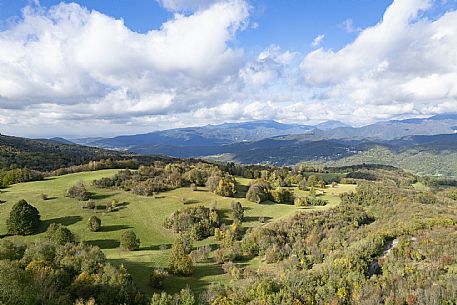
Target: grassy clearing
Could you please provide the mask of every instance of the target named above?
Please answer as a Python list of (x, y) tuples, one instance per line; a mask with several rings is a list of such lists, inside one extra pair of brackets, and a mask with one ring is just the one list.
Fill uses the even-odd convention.
[[(264, 217), (267, 223), (290, 215), (298, 210), (304, 210), (291, 205), (265, 203), (260, 205), (249, 202), (244, 198), (250, 179), (238, 178), (238, 198), (225, 198), (214, 195), (203, 188), (193, 191), (188, 188), (183, 188), (159, 194), (156, 198), (138, 196), (121, 190), (97, 189), (89, 185), (92, 180), (114, 175), (118, 170), (103, 170), (99, 171), (79, 173), (50, 178), (44, 181), (32, 182), (14, 185), (2, 191), (0, 198), (4, 203), (0, 205), (0, 235), (5, 235), (7, 231), (5, 223), (12, 205), (22, 198), (39, 209), (43, 222), (41, 233), (33, 236), (21, 237), (12, 236), (7, 238), (20, 241), (29, 242), (43, 236), (48, 225), (53, 222), (64, 224), (74, 232), (79, 240), (98, 246), (103, 250), (110, 261), (115, 264), (124, 264), (132, 275), (138, 286), (149, 294), (148, 279), (151, 267), (166, 267), (169, 249), (174, 238), (174, 234), (162, 226), (163, 219), (176, 210), (184, 207), (183, 198), (187, 200), (186, 206), (199, 205), (214, 206), (222, 211), (224, 222), (231, 223), (230, 203), (234, 200), (240, 201), (245, 209), (245, 219), (244, 226), (251, 227), (261, 225), (259, 217)], [(224, 274), (220, 266), (210, 261), (207, 263), (197, 264), (193, 276), (189, 278), (171, 277), (165, 282), (166, 289), (172, 292), (188, 286), (198, 291), (211, 283), (228, 280), (228, 276)], [(103, 205), (115, 198), (122, 204), (118, 211), (108, 213), (103, 210), (91, 211), (82, 209), (82, 203), (74, 199), (65, 197), (66, 190), (79, 181), (83, 181), (88, 189), (93, 194), (93, 198), (97, 205)], [(139, 251), (130, 252), (119, 249), (119, 237), (125, 229), (133, 229), (141, 241), (141, 247)], [(325, 207), (317, 207), (314, 209), (324, 209), (338, 204), (340, 193), (354, 190), (354, 185), (340, 185), (335, 188), (326, 188), (323, 198), (329, 201), (329, 205)], [(98, 232), (90, 232), (87, 228), (87, 220), (95, 213), (102, 221), (102, 230)], [(209, 238), (194, 245), (216, 244), (214, 238)], [(41, 196), (43, 192), (51, 198), (45, 201)], [(306, 192), (294, 189), (297, 192), (306, 196)], [(243, 262), (252, 264), (259, 262)]]
[(421, 182), (417, 182), (413, 184), (412, 183), (412, 187), (416, 190), (421, 191), (429, 191), (430, 189), (430, 188)]

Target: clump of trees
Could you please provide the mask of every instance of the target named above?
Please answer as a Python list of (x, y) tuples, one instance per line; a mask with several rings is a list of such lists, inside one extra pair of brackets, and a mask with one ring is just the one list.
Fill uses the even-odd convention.
[(281, 186), (272, 187), (271, 183), (263, 179), (258, 179), (253, 182), (250, 186), (246, 194), (246, 199), (252, 202), (259, 203), (270, 200), (276, 203), (293, 203), (293, 193), (285, 187)]
[(100, 230), (101, 228), (101, 220), (96, 216), (94, 215), (90, 217), (88, 221), (88, 229), (93, 232), (96, 232)]
[(218, 166), (202, 162), (198, 163), (185, 162), (167, 163), (158, 161), (148, 166), (143, 165), (139, 166), (138, 171), (122, 170), (117, 174), (110, 178), (104, 178), (92, 181), (92, 185), (102, 188), (111, 187), (118, 187), (127, 191), (131, 191), (137, 195), (148, 196), (152, 196), (158, 193), (174, 189), (181, 187), (188, 186), (195, 190), (200, 186), (207, 186), (209, 190), (221, 196), (232, 197), (236, 192), (236, 186), (234, 177), (224, 171)]
[(70, 187), (67, 191), (67, 195), (68, 197), (77, 199), (81, 201), (86, 201), (90, 199), (90, 194), (86, 189), (85, 185), (81, 182), (78, 182), (78, 183)]
[(295, 205), (298, 206), (324, 206), (328, 204), (327, 200), (314, 196), (306, 196), (304, 197), (295, 197), (294, 202)]
[(17, 245), (11, 242), (1, 241), (0, 246), (0, 304), (38, 304), (61, 305), (74, 304), (82, 300), (88, 304), (90, 299), (96, 300), (96, 304), (103, 305), (116, 305), (121, 304), (144, 305), (142, 295), (135, 286), (129, 273), (122, 267), (118, 268), (108, 263), (102, 251), (98, 248), (83, 244), (69, 243), (62, 244), (48, 241), (43, 241), (31, 243), (26, 246)]
[(12, 184), (20, 183), (24, 182), (33, 181), (43, 180), (44, 176), (41, 172), (33, 170), (26, 168), (15, 168), (17, 169), (4, 170), (0, 170), (0, 188), (6, 187)]
[(209, 177), (206, 183), (206, 185), (209, 191), (221, 196), (226, 197), (232, 197), (235, 195), (236, 191), (236, 183), (235, 178), (229, 175), (222, 177), (218, 175), (214, 175)]
[(39, 211), (34, 207), (22, 199), (13, 206), (10, 212), (9, 218), (8, 218), (6, 223), (8, 232), (9, 234), (18, 235), (29, 235), (35, 233), (39, 230), (41, 223)]
[[(183, 289), (178, 293), (172, 295), (165, 293), (167, 292), (155, 293), (153, 294), (150, 301), (149, 305), (174, 305), (178, 304), (187, 305), (193, 305), (197, 304), (197, 300), (193, 292), (188, 288)], [(219, 305), (219, 303), (214, 303), (214, 305)]]
[(220, 226), (220, 219), (218, 211), (216, 209), (203, 206), (196, 207), (187, 207), (176, 211), (164, 220), (164, 228), (171, 229), (176, 233), (181, 232), (188, 232), (193, 239), (197, 240), (201, 240), (214, 234), (214, 229)]

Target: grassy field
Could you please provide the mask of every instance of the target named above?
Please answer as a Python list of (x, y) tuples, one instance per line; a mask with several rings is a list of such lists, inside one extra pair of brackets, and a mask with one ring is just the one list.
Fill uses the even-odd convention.
[[(5, 238), (27, 242), (44, 237), (44, 233), (48, 225), (54, 222), (66, 225), (74, 232), (79, 240), (98, 246), (103, 250), (110, 261), (115, 264), (124, 264), (134, 278), (137, 284), (144, 292), (149, 293), (148, 280), (151, 267), (166, 267), (169, 249), (174, 238), (174, 234), (162, 227), (163, 219), (184, 206), (183, 197), (189, 202), (186, 206), (199, 205), (214, 206), (221, 211), (225, 222), (231, 223), (230, 203), (234, 200), (240, 201), (245, 209), (245, 221), (242, 226), (252, 227), (261, 225), (258, 218), (263, 216), (267, 223), (290, 215), (299, 210), (326, 209), (339, 203), (339, 194), (355, 189), (353, 185), (339, 185), (335, 188), (327, 188), (322, 198), (329, 200), (329, 206), (313, 208), (299, 208), (292, 205), (265, 203), (260, 205), (249, 202), (244, 198), (250, 179), (238, 178), (238, 198), (226, 198), (217, 196), (202, 188), (194, 192), (186, 187), (160, 194), (155, 198), (138, 196), (121, 190), (97, 189), (90, 186), (91, 180), (112, 176), (118, 170), (103, 170), (101, 171), (80, 173), (50, 178), (44, 181), (24, 183), (11, 186), (0, 193), (0, 200), (5, 202), (0, 205), (0, 235), (5, 235), (7, 232), (5, 223), (12, 205), (22, 198), (39, 209), (43, 223), (40, 234), (24, 237), (10, 236)], [(198, 291), (213, 282), (229, 280), (219, 265), (210, 262), (197, 264), (193, 276), (189, 278), (171, 277), (165, 282), (166, 289), (172, 292), (188, 286)], [(116, 198), (121, 204), (119, 210), (108, 213), (103, 210), (91, 211), (82, 208), (82, 203), (74, 199), (65, 197), (66, 190), (79, 181), (83, 180), (97, 205), (102, 205)], [(119, 249), (119, 240), (122, 230), (133, 229), (141, 241), (141, 247), (139, 251), (130, 252)], [(98, 232), (90, 232), (87, 228), (88, 218), (95, 213), (102, 221), (102, 230)], [(213, 238), (209, 238), (194, 245), (217, 244)], [(41, 196), (43, 192), (51, 198), (45, 201)], [(259, 265), (258, 260), (244, 263)], [(294, 190), (305, 196), (306, 192)]]

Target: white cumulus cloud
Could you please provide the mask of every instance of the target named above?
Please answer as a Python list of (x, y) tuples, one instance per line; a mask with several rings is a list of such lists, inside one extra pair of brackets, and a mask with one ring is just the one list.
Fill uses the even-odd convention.
[(247, 4), (242, 1), (234, 0), (215, 3), (207, 8), (188, 15), (177, 14), (158, 29), (143, 34), (132, 31), (122, 21), (95, 11), (91, 11), (74, 3), (56, 5), (47, 10), (39, 6), (27, 7), (23, 10), (23, 17), (0, 33), (0, 108), (5, 109), (20, 109), (23, 117), (30, 108), (48, 113), (51, 105), (55, 105), (56, 110), (62, 114), (75, 112), (96, 119), (103, 120), (112, 116), (129, 116), (155, 114), (178, 111), (184, 112), (199, 104), (214, 103), (222, 94), (216, 92), (225, 86), (229, 87), (237, 77), (238, 70), (244, 63), (243, 49), (230, 47), (229, 43), (244, 26), (249, 14)]
[(433, 114), (433, 109), (445, 109), (436, 105), (454, 105), (453, 112), (457, 110), (457, 41), (457, 11), (449, 11), (435, 20), (424, 17), (422, 13), (432, 7), (433, 2), (426, 0), (395, 0), (385, 13), (382, 21), (375, 25), (362, 30), (354, 41), (341, 49), (336, 51), (320, 48), (306, 55), (301, 65), (306, 85), (313, 87), (319, 86), (324, 88), (319, 97), (323, 103), (338, 103), (338, 107), (346, 107), (353, 110), (354, 120), (367, 121), (398, 115)]

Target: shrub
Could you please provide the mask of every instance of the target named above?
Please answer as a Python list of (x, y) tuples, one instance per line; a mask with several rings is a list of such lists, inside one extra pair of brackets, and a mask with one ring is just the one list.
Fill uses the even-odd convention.
[(171, 254), (169, 260), (169, 270), (174, 274), (187, 276), (192, 274), (193, 270), (193, 264), (192, 259), (189, 254), (190, 249), (188, 247), (185, 236), (181, 232), (174, 242), (171, 250)]
[(241, 204), (240, 202), (232, 202), (231, 205), (232, 210), (234, 219), (241, 222), (243, 220), (244, 216), (244, 209)]
[(133, 251), (139, 249), (140, 244), (140, 240), (138, 239), (136, 235), (132, 230), (127, 230), (129, 231), (125, 231), (121, 236), (120, 242), (121, 248), (131, 251)]
[(96, 208), (96, 204), (95, 201), (91, 200), (87, 200), (89, 201), (85, 201), (83, 207), (83, 209), (94, 209)]
[(21, 259), (24, 254), (25, 248), (26, 247), (17, 245), (9, 240), (0, 240), (0, 260), (17, 260)]
[(37, 209), (29, 204), (25, 200), (21, 200), (13, 206), (10, 212), (10, 216), (7, 220), (7, 228), (9, 234), (23, 235), (27, 235), (35, 233), (39, 229), (41, 222), (39, 213)]
[(80, 182), (70, 187), (67, 191), (67, 195), (68, 197), (77, 199), (81, 201), (85, 201), (90, 199), (90, 193), (88, 192), (87, 191), (83, 183), (81, 182)]
[(207, 180), (205, 184), (205, 185), (208, 189), (211, 192), (215, 192), (218, 186), (221, 179), (221, 177), (219, 176), (210, 176)]
[(56, 244), (60, 245), (64, 245), (67, 243), (73, 243), (74, 241), (74, 236), (72, 232), (66, 227), (60, 224), (52, 223), (51, 223), (46, 232), (46, 235), (47, 239)]
[(230, 261), (223, 263), (222, 268), (224, 272), (230, 275), (235, 279), (239, 279), (241, 276), (241, 272), (237, 265)]
[(92, 183), (95, 186), (99, 188), (107, 188), (112, 187), (114, 186), (114, 182), (113, 179), (107, 177), (103, 177), (103, 178), (97, 180), (93, 180)]
[(306, 178), (303, 178), (298, 184), (298, 189), (303, 191), (307, 191), (308, 190), (308, 186)]
[(315, 175), (312, 175), (308, 177), (307, 182), (307, 186), (311, 187), (315, 187), (317, 186), (319, 182), (319, 178)]
[(233, 177), (229, 176), (230, 177), (224, 177), (220, 179), (218, 184), (214, 192), (218, 195), (220, 196), (227, 197), (233, 197), (236, 192), (236, 190), (235, 181)]
[(49, 199), (48, 195), (44, 193), (42, 193), (41, 196), (42, 200), (46, 200), (45, 201)]
[(166, 278), (168, 275), (168, 274), (165, 270), (157, 268), (153, 268), (150, 274), (150, 285), (152, 288), (157, 289), (163, 288), (163, 282)]
[(269, 191), (270, 187), (269, 183), (263, 180), (259, 180), (252, 184), (249, 188), (247, 193), (246, 194), (246, 199), (252, 202), (259, 203), (260, 203), (269, 199)]
[(90, 231), (95, 232), (99, 231), (101, 227), (101, 221), (98, 217), (94, 216), (91, 216), (88, 221), (88, 227)]
[(200, 247), (195, 250), (193, 250), (190, 254), (191, 257), (193, 262), (203, 262), (207, 260), (211, 251), (211, 249), (210, 245), (205, 245)]
[(270, 191), (270, 194), (273, 201), (277, 203), (284, 203), (291, 202), (293, 199), (292, 193), (288, 190), (284, 188), (280, 187), (279, 187)]

